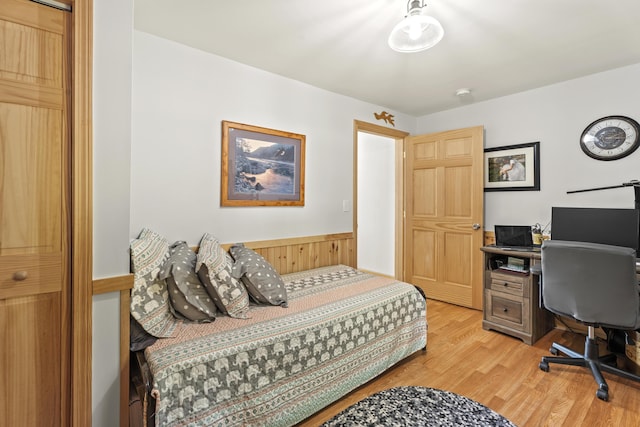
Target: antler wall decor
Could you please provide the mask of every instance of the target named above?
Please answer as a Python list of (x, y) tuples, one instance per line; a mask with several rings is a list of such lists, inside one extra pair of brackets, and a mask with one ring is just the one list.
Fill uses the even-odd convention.
[(395, 127), (394, 120), (394, 115), (392, 115), (385, 111), (380, 112), (382, 113), (373, 113), (375, 118), (378, 120), (382, 120), (391, 125)]

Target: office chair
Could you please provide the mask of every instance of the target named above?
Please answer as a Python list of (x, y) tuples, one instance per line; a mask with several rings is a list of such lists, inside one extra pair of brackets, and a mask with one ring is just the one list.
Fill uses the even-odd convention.
[(554, 342), (549, 350), (554, 356), (563, 353), (570, 357), (559, 357), (543, 356), (539, 366), (542, 371), (549, 372), (549, 363), (589, 367), (598, 385), (596, 396), (603, 401), (608, 401), (608, 386), (601, 372), (607, 372), (640, 382), (640, 376), (615, 368), (616, 354), (610, 354), (599, 358), (595, 334), (595, 327), (606, 327), (615, 329), (632, 330), (640, 328), (640, 300), (636, 267), (636, 255), (634, 249), (593, 243), (550, 240), (543, 243), (541, 251), (542, 265), (542, 294), (544, 307), (555, 314), (571, 317), (589, 327), (583, 355)]

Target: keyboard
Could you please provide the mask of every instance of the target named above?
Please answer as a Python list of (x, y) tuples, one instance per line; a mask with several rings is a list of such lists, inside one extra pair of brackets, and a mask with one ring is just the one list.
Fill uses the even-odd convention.
[(531, 247), (525, 246), (496, 246), (497, 249), (513, 251), (524, 252), (540, 252), (541, 248), (538, 246)]
[(508, 271), (509, 272), (525, 274), (525, 275), (529, 273), (529, 271), (527, 268), (515, 266), (503, 265), (498, 268), (498, 270)]

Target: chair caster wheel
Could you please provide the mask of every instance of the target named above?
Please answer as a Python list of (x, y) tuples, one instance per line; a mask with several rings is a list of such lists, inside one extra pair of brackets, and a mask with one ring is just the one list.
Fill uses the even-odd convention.
[(550, 353), (555, 356), (559, 355), (559, 350), (554, 347), (551, 347), (549, 350)]
[(608, 390), (598, 389), (596, 393), (597, 398), (604, 401), (608, 401)]
[(543, 361), (542, 360), (539, 364), (540, 371), (541, 370), (545, 372), (549, 372), (549, 364), (547, 362)]

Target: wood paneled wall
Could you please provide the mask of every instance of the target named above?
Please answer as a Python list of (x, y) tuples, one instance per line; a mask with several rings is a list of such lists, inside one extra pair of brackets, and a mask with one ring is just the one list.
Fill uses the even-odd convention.
[(495, 244), (495, 233), (491, 231), (485, 231), (484, 234), (484, 244), (485, 246)]
[[(280, 274), (286, 274), (330, 265), (341, 264), (355, 267), (356, 263), (354, 247), (355, 245), (353, 233), (336, 234), (255, 242), (245, 242), (244, 245), (254, 250), (271, 263)], [(227, 249), (233, 244), (223, 244), (223, 248)]]

